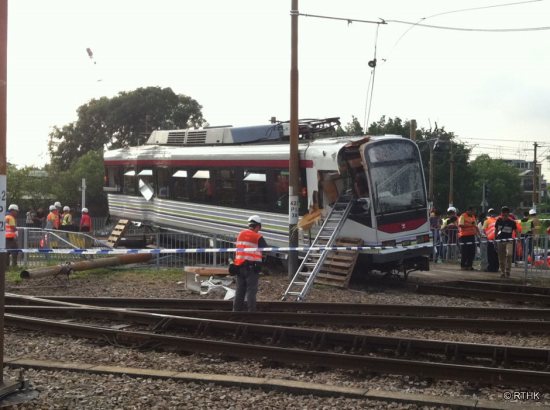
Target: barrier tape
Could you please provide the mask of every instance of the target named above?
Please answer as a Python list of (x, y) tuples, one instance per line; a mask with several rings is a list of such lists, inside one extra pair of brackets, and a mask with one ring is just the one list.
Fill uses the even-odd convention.
[(261, 251), (262, 252), (283, 252), (298, 251), (302, 252), (313, 251), (338, 251), (345, 250), (349, 251), (374, 250), (389, 250), (431, 248), (438, 247), (469, 245), (473, 244), (507, 242), (524, 241), (526, 238), (518, 238), (494, 240), (488, 240), (484, 238), (479, 241), (461, 243), (461, 242), (451, 244), (447, 243), (434, 244), (430, 242), (419, 244), (403, 246), (325, 246), (303, 247), (275, 247), (253, 248), (188, 248), (166, 249), (122, 249), (102, 248), (80, 249), (82, 248), (64, 249), (48, 248), (14, 249), (0, 248), (0, 253), (6, 253), (49, 254), (66, 254), (89, 255), (113, 254), (117, 255), (122, 254), (186, 254), (209, 253), (233, 253), (238, 251), (249, 252)]
[(182, 254), (205, 253), (225, 253), (229, 252), (233, 253), (238, 251), (247, 252), (253, 252), (257, 251), (266, 252), (314, 251), (364, 250), (413, 249), (433, 247), (434, 246), (430, 243), (416, 245), (402, 246), (327, 246), (301, 247), (275, 247), (253, 248), (189, 248), (167, 249), (106, 249), (102, 248), (82, 249), (57, 249), (49, 248), (27, 249), (0, 249), (1, 252), (36, 254), (76, 254), (80, 255), (115, 254)]

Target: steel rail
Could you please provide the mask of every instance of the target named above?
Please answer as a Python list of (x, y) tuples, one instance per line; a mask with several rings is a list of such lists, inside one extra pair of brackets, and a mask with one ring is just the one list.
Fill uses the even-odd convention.
[(393, 355), (438, 354), (450, 359), (463, 360), (472, 357), (491, 361), (495, 365), (508, 366), (512, 364), (528, 361), (539, 366), (550, 366), (550, 350), (509, 346), (465, 343), (396, 337), (375, 336), (331, 331), (257, 324), (165, 315), (118, 308), (94, 307), (67, 303), (65, 308), (66, 314), (78, 308), (82, 308), (80, 314), (93, 318), (114, 320), (145, 325), (157, 332), (174, 329), (180, 331), (184, 330), (202, 338), (213, 337), (223, 337), (235, 340), (262, 340), (274, 344), (304, 346), (316, 349), (335, 349), (368, 354), (372, 352), (388, 352)]
[(163, 335), (151, 333), (123, 331), (94, 326), (80, 325), (63, 322), (6, 314), (5, 319), (7, 325), (28, 329), (45, 331), (51, 333), (89, 338), (109, 341), (121, 345), (157, 348), (164, 347), (181, 351), (211, 354), (222, 354), (240, 358), (259, 359), (270, 358), (275, 361), (294, 364), (305, 364), (330, 368), (350, 369), (385, 373), (413, 375), (419, 377), (453, 379), (479, 383), (518, 386), (550, 386), (550, 372), (465, 365), (365, 356), (358, 355), (316, 351), (232, 342)]
[[(491, 317), (513, 319), (550, 319), (550, 309), (500, 308), (418, 305), (380, 304), (330, 303), (306, 302), (266, 302), (257, 302), (258, 312), (301, 312), (324, 313), (341, 313), (364, 314), (429, 316), (462, 317)], [(76, 296), (44, 296), (39, 298), (43, 301), (36, 301), (30, 296), (6, 294), (6, 303), (12, 305), (20, 304), (29, 305), (43, 305), (47, 304), (56, 305), (55, 301), (97, 306), (131, 308), (146, 308), (230, 311), (232, 307), (232, 301), (195, 299), (153, 298), (82, 297)]]
[[(496, 331), (501, 332), (513, 332), (550, 333), (550, 321), (532, 320), (476, 319), (430, 317), (375, 315), (334, 314), (318, 313), (286, 312), (243, 312), (200, 310), (166, 309), (147, 309), (140, 308), (131, 310), (138, 312), (145, 312), (166, 315), (251, 323), (265, 323), (273, 325), (290, 325), (331, 326), (343, 327), (404, 328), (449, 329)], [(97, 308), (69, 308), (65, 306), (44, 306), (6, 305), (5, 310), (9, 313), (27, 315), (44, 314), (50, 316), (87, 317), (99, 317), (105, 310)]]
[(428, 284), (418, 284), (415, 292), (422, 294), (431, 294), (470, 298), (478, 298), (492, 300), (502, 300), (507, 302), (526, 303), (533, 303), (537, 304), (550, 305), (550, 295), (532, 294), (479, 289), (473, 288), (452, 286), (448, 286)]
[(493, 290), (507, 292), (526, 294), (550, 295), (550, 287), (542, 287), (530, 286), (507, 283), (499, 283), (483, 281), (453, 281), (451, 282), (444, 282), (440, 285), (476, 289)]

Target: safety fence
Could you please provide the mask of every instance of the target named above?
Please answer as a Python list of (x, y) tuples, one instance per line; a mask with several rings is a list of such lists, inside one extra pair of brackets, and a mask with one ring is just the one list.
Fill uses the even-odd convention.
[[(527, 272), (538, 271), (545, 271), (550, 270), (550, 260), (549, 239), (549, 235), (524, 235), (517, 238), (513, 238), (513, 257), (512, 262), (517, 267), (525, 267)], [(432, 260), (437, 263), (459, 263), (461, 258), (461, 246), (457, 232), (445, 233), (438, 230), (432, 230), (433, 246)], [(487, 270), (489, 247), (496, 247), (499, 241), (490, 241), (485, 237), (476, 237), (475, 242), (476, 250), (475, 255), (475, 261), (478, 262), (481, 270)]]
[[(142, 254), (148, 252), (153, 254), (153, 263), (160, 267), (182, 268), (187, 265), (227, 265), (232, 255), (228, 252), (212, 252), (211, 249), (217, 249), (230, 248), (234, 246), (234, 239), (219, 235), (204, 235), (195, 233), (175, 232), (149, 232), (139, 227), (131, 227), (120, 243), (121, 249), (113, 249), (106, 245), (109, 230), (107, 225), (102, 238), (97, 238), (87, 233), (59, 230), (50, 230), (24, 227), (18, 229), (18, 265), (29, 267), (58, 264), (89, 259), (100, 258), (115, 254), (136, 253), (135, 249), (140, 249)], [(203, 252), (181, 252), (181, 249), (210, 250)]]
[[(59, 264), (66, 262), (105, 257), (113, 254), (136, 253), (152, 253), (154, 262), (157, 266), (177, 268), (192, 265), (227, 265), (234, 252), (234, 238), (220, 235), (208, 235), (186, 232), (158, 232), (148, 231), (142, 227), (132, 226), (121, 240), (119, 249), (108, 248), (105, 241), (109, 231), (109, 225), (103, 225), (103, 240), (86, 233), (58, 230), (48, 230), (36, 228), (18, 228), (18, 239), (20, 251), (18, 257), (18, 263), (22, 266), (28, 267)], [(534, 237), (522, 237), (514, 240), (514, 253), (513, 264), (526, 268), (526, 272), (538, 272), (550, 270), (549, 238), (546, 234)], [(460, 263), (461, 249), (457, 236), (443, 235), (438, 231), (433, 231), (432, 263)], [(487, 269), (489, 241), (485, 238), (476, 238), (476, 261), (482, 271)], [(392, 247), (364, 247), (332, 247), (323, 249), (337, 250), (341, 249), (352, 250), (386, 249)], [(267, 252), (286, 252), (290, 250), (306, 251), (308, 247), (298, 248), (266, 248)]]

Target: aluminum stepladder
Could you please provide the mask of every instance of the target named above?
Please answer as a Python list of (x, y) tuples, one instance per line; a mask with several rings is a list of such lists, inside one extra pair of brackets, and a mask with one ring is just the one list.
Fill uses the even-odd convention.
[[(316, 275), (319, 273), (330, 250), (316, 250), (310, 249), (306, 254), (285, 292), (281, 300), (286, 300), (290, 297), (294, 297), (298, 301), (304, 301), (315, 280)], [(310, 246), (311, 248), (323, 246), (330, 247), (334, 244), (347, 218), (355, 200), (349, 195), (343, 195), (338, 198)]]

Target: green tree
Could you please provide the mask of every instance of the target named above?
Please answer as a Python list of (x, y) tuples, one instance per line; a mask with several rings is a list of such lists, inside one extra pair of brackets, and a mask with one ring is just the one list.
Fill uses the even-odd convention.
[(68, 169), (79, 157), (90, 151), (102, 151), (106, 148), (117, 148), (141, 144), (147, 139), (151, 130), (158, 129), (177, 129), (201, 126), (205, 121), (201, 113), (202, 106), (195, 100), (187, 96), (175, 94), (171, 88), (147, 87), (128, 92), (121, 92), (116, 96), (112, 98), (103, 97), (99, 99), (94, 99), (77, 109), (78, 118), (76, 122), (59, 127), (55, 127), (50, 134), (49, 149), (52, 165), (59, 169)]
[(343, 128), (339, 126), (337, 130), (337, 135), (340, 136), (360, 136), (364, 134), (364, 131), (360, 123), (357, 118), (358, 117), (352, 116), (352, 118), (351, 122), (347, 123), (345, 127)]
[(15, 203), (19, 206), (21, 213), (30, 207), (36, 208), (47, 206), (51, 201), (52, 197), (50, 189), (51, 183), (50, 177), (45, 170), (34, 167), (25, 167), (18, 169), (14, 164), (8, 164), (7, 173), (7, 204)]
[(489, 206), (498, 210), (502, 206), (506, 205), (511, 207), (515, 207), (521, 202), (521, 179), (517, 168), (507, 164), (503, 161), (499, 159), (493, 159), (488, 155), (484, 154), (479, 156), (473, 161), (470, 164), (472, 175), (471, 189), (472, 199), (477, 204), (481, 204), (483, 184), (486, 183), (490, 188), (489, 198), (486, 198)]
[(103, 163), (103, 153), (100, 151), (91, 151), (79, 157), (67, 170), (55, 172), (55, 176), (56, 184), (52, 184), (52, 192), (55, 198), (60, 201), (63, 205), (67, 205), (76, 210), (80, 210), (81, 206), (81, 191), (82, 179), (86, 179), (86, 207), (93, 209), (94, 214), (103, 214), (107, 208), (105, 196), (103, 192), (103, 180), (104, 176)]

